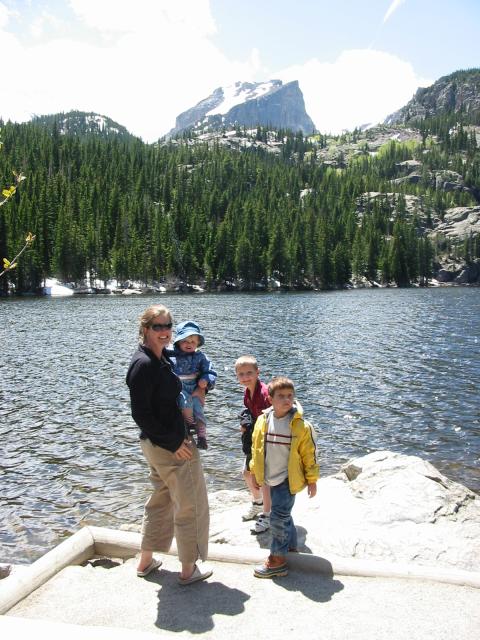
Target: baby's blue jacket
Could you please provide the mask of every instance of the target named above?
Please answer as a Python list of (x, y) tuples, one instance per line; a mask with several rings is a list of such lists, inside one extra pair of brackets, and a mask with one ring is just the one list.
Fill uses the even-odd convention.
[(197, 374), (197, 381), (204, 378), (208, 384), (207, 389), (210, 390), (214, 388), (217, 376), (217, 374), (213, 368), (211, 363), (204, 353), (198, 350), (192, 353), (185, 353), (175, 346), (173, 349), (166, 349), (166, 355), (172, 360), (174, 372), (179, 376)]

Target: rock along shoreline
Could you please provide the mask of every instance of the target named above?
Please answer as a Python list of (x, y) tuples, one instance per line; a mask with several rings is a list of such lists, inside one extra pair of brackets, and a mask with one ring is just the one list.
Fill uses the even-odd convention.
[[(293, 515), (299, 538), (299, 551), (320, 556), (406, 563), (471, 571), (480, 571), (480, 496), (466, 487), (447, 478), (428, 462), (418, 457), (385, 451), (378, 451), (350, 460), (336, 474), (320, 479), (316, 498), (310, 500), (304, 491), (297, 495)], [(211, 513), (210, 541), (214, 544), (224, 544), (246, 548), (269, 548), (270, 532), (257, 535), (251, 534), (252, 522), (242, 522), (241, 517), (249, 501), (247, 491), (220, 491), (210, 495)]]
[[(309, 499), (305, 490), (297, 495), (293, 515), (297, 529), (300, 553), (324, 558), (349, 559), (415, 565), (440, 569), (480, 572), (480, 496), (466, 487), (447, 478), (428, 462), (418, 457), (385, 451), (378, 451), (350, 460), (336, 473), (319, 480), (315, 499)], [(222, 490), (209, 494), (211, 516), (210, 533), (210, 552), (217, 553), (222, 546), (245, 553), (268, 552), (270, 541), (269, 531), (256, 535), (252, 533), (254, 521), (243, 522), (242, 515), (249, 506), (249, 495), (246, 490)], [(4, 578), (26, 568), (18, 565), (0, 565), (0, 577)], [(140, 528), (137, 523), (124, 525), (121, 530), (138, 532)]]

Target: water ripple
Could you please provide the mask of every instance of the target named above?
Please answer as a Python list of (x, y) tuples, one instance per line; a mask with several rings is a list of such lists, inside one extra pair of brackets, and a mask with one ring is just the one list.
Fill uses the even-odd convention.
[(233, 364), (239, 354), (254, 353), (259, 361), (263, 379), (284, 373), (293, 379), (306, 414), (317, 430), (322, 473), (332, 473), (349, 458), (383, 448), (427, 458), (449, 477), (480, 490), (480, 416), (477, 387), (480, 370), (480, 289), (447, 288), (430, 290), (381, 290), (307, 294), (263, 294), (142, 297), (106, 297), (55, 299), (0, 299), (0, 334), (2, 357), (0, 364), (0, 479), (1, 561), (32, 561), (83, 524), (117, 527), (140, 522), (149, 487), (146, 466), (138, 444), (138, 432), (131, 418), (125, 374), (135, 343), (138, 315), (149, 303), (161, 301), (171, 308), (177, 321), (194, 318), (202, 325), (206, 339), (205, 349), (220, 375), (217, 386), (207, 400), (210, 449), (202, 454), (209, 490), (242, 487), (242, 457), (237, 417), (243, 396), (235, 378)]

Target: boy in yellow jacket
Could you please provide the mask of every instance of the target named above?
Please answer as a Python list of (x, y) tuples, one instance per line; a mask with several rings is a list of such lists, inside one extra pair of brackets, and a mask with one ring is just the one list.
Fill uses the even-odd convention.
[(301, 407), (295, 401), (294, 383), (289, 379), (284, 377), (276, 377), (267, 386), (272, 407), (264, 412), (256, 421), (252, 439), (252, 457), (250, 468), (258, 486), (266, 484), (270, 487), (272, 504), (270, 522), (272, 537), (269, 556), (264, 564), (255, 568), (254, 575), (260, 578), (268, 578), (287, 575), (288, 571), (286, 557), (288, 551), (297, 551), (297, 534), (291, 513), (295, 500), (295, 494), (307, 487), (309, 498), (316, 496), (316, 485), (319, 475), (319, 469), (316, 459), (316, 447), (313, 427), (303, 419)]

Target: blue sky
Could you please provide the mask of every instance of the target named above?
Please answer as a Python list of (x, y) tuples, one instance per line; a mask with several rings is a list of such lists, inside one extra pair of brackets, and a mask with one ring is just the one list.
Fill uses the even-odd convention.
[(480, 2), (476, 0), (399, 0), (305, 0), (212, 0), (211, 7), (219, 29), (214, 39), (228, 56), (243, 58), (253, 43), (262, 51), (262, 59), (271, 68), (279, 68), (302, 63), (311, 58), (332, 62), (345, 50), (371, 48), (391, 53), (411, 64), (419, 75), (436, 79), (457, 69), (480, 65)]
[(0, 117), (17, 121), (28, 120), (32, 115), (79, 109), (107, 115), (147, 141), (153, 141), (173, 127), (177, 115), (210, 94), (216, 87), (242, 80), (258, 82), (278, 77), (284, 81), (299, 80), (309, 114), (322, 132), (335, 132), (369, 122), (377, 122), (407, 102), (419, 86), (425, 86), (457, 69), (480, 67), (480, 0), (69, 0), (0, 0), (0, 55), (3, 62), (0, 95)]

